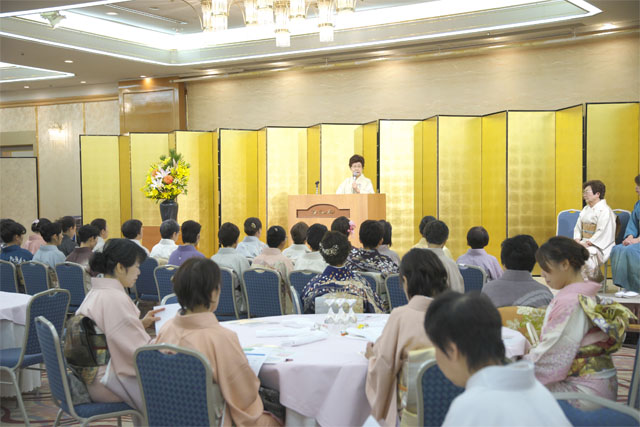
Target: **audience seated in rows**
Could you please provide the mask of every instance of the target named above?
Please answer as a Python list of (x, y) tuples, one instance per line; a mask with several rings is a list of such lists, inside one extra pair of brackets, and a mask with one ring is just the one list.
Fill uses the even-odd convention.
[(502, 242), (501, 249), (501, 261), (506, 269), (500, 278), (486, 283), (483, 287), (482, 292), (487, 295), (495, 307), (516, 306), (525, 306), (537, 308), (547, 306), (554, 297), (548, 287), (533, 279), (531, 273), (536, 263), (535, 256), (538, 246), (533, 237), (528, 235), (517, 235)]
[(143, 229), (142, 227), (143, 225), (141, 221), (136, 219), (126, 220), (122, 225), (121, 230), (123, 237), (132, 241), (142, 248), (147, 256), (149, 256), (149, 252), (147, 248), (142, 245)]
[(204, 258), (205, 256), (195, 248), (199, 242), (200, 238), (201, 225), (198, 222), (190, 220), (186, 220), (181, 227), (183, 245), (178, 246), (171, 254), (169, 258), (169, 264), (179, 266), (188, 259), (193, 257)]
[(58, 245), (58, 249), (67, 257), (77, 246), (76, 241), (74, 240), (76, 233), (76, 224), (75, 219), (71, 216), (65, 216), (56, 221), (61, 224), (63, 236), (62, 242)]
[(229, 222), (222, 224), (218, 232), (218, 237), (221, 247), (217, 253), (210, 258), (220, 267), (230, 268), (236, 273), (238, 280), (236, 289), (234, 290), (235, 294), (236, 305), (241, 312), (246, 312), (246, 309), (242, 292), (243, 275), (250, 267), (247, 258), (239, 254), (236, 249), (240, 233), (238, 227), (232, 223)]
[(367, 220), (360, 225), (359, 236), (360, 241), (363, 246), (362, 249), (357, 248), (351, 251), (347, 260), (346, 266), (353, 270), (386, 274), (397, 273), (398, 267), (391, 258), (378, 252), (377, 247), (382, 243), (384, 235), (384, 227), (379, 221)]
[(105, 243), (108, 238), (108, 232), (107, 223), (105, 219), (101, 218), (97, 218), (93, 220), (89, 224), (99, 229), (99, 234), (96, 245), (93, 250), (96, 252), (102, 251)]
[(426, 310), (434, 297), (447, 289), (447, 272), (435, 253), (418, 249), (412, 249), (402, 259), (400, 266), (400, 276), (404, 290), (409, 300), (409, 304), (393, 309), (381, 335), (375, 343), (368, 343), (365, 356), (369, 359), (366, 387), (366, 394), (372, 410), (372, 415), (381, 425), (393, 426), (397, 425), (397, 419), (402, 409), (397, 403), (398, 378), (403, 367), (407, 363), (409, 351), (433, 346), (422, 327)]
[(216, 263), (208, 259), (191, 258), (184, 263), (174, 276), (174, 290), (181, 308), (180, 312), (162, 327), (157, 337), (157, 342), (176, 345), (198, 351), (210, 361), (214, 382), (218, 384), (226, 404), (225, 425), (252, 426), (276, 426), (281, 424), (275, 418), (265, 411), (259, 392), (260, 382), (250, 367), (236, 334), (232, 331), (220, 325), (214, 313), (220, 298), (220, 271)]
[(457, 259), (457, 263), (481, 267), (486, 272), (488, 281), (500, 278), (503, 273), (502, 269), (496, 258), (486, 252), (484, 248), (489, 244), (489, 235), (486, 229), (481, 226), (471, 227), (467, 234), (467, 243), (470, 248), (466, 253), (462, 255)]
[(392, 246), (392, 227), (390, 223), (384, 220), (378, 221), (383, 225), (384, 231), (382, 244), (379, 245), (377, 249), (380, 254), (385, 255), (391, 258), (394, 263), (398, 266), (400, 265), (400, 258), (398, 254), (394, 251), (389, 248)]
[(319, 250), (319, 246), (322, 239), (327, 231), (327, 227), (321, 224), (314, 224), (307, 229), (306, 241), (311, 251), (303, 254), (299, 257), (294, 266), (294, 270), (306, 270), (321, 273), (324, 271), (328, 264), (326, 263)]
[(180, 231), (180, 226), (173, 218), (162, 222), (160, 226), (160, 231), (161, 239), (152, 249), (150, 253), (151, 257), (162, 259), (167, 261), (171, 255), (178, 247), (176, 243), (179, 237)]
[[(547, 308), (539, 343), (525, 358), (535, 364), (535, 375), (551, 392), (579, 392), (598, 396), (615, 401), (617, 396), (617, 374), (610, 355), (620, 348), (624, 339), (626, 326), (633, 315), (628, 309), (615, 302), (604, 309), (596, 300), (596, 295), (601, 286), (597, 283), (583, 280), (582, 270), (590, 255), (589, 251), (579, 243), (569, 238), (559, 236), (552, 238), (538, 249), (536, 258), (542, 270), (542, 274), (549, 286), (559, 291), (555, 296)], [(594, 409), (594, 405), (585, 401), (579, 401), (574, 406), (582, 406), (586, 409)]]
[[(436, 218), (432, 216), (426, 216), (421, 219), (419, 226), (419, 232), (422, 237), (412, 248), (428, 249), (428, 245), (425, 234), (425, 229), (427, 224), (431, 222), (436, 220)], [(453, 256), (450, 251), (446, 246), (441, 247), (445, 255), (452, 260), (454, 260)]]
[(253, 217), (245, 219), (244, 226), (244, 230), (246, 237), (238, 244), (236, 249), (239, 254), (244, 256), (247, 258), (252, 259), (259, 255), (266, 246), (263, 242), (258, 239), (261, 237), (262, 225), (260, 219)]
[(62, 227), (59, 222), (54, 222), (43, 225), (40, 229), (41, 235), (45, 241), (45, 245), (42, 245), (33, 257), (33, 260), (43, 263), (54, 269), (56, 264), (63, 263), (65, 260), (65, 256), (58, 248), (63, 239)]
[(342, 232), (332, 231), (326, 233), (320, 244), (320, 252), (325, 261), (329, 264), (323, 272), (310, 280), (303, 290), (302, 296), (305, 314), (315, 314), (315, 299), (326, 294), (338, 294), (356, 297), (360, 308), (366, 313), (381, 313), (385, 311), (385, 304), (371, 288), (366, 280), (356, 272), (349, 269), (345, 266), (351, 247), (347, 238)]
[(77, 238), (80, 246), (75, 249), (66, 257), (66, 261), (76, 263), (82, 265), (89, 272), (89, 262), (93, 252), (93, 250), (97, 243), (97, 239), (99, 235), (99, 230), (95, 227), (89, 224), (85, 224), (77, 230)]
[(152, 339), (147, 333), (145, 329), (159, 319), (154, 315), (165, 308), (151, 310), (140, 320), (140, 312), (126, 291), (133, 286), (140, 272), (139, 266), (147, 257), (141, 247), (130, 240), (124, 239), (109, 239), (102, 252), (95, 252), (90, 262), (91, 271), (104, 276), (92, 278), (92, 286), (76, 313), (90, 318), (105, 335), (110, 356), (109, 364), (85, 373), (90, 377), (85, 379), (92, 402), (125, 402), (138, 410), (142, 410), (141, 394), (134, 365), (134, 353), (137, 348), (151, 343)]
[(45, 244), (45, 242), (40, 233), (40, 227), (45, 224), (52, 222), (46, 218), (40, 218), (34, 220), (31, 225), (31, 230), (33, 234), (29, 236), (27, 241), (23, 243), (22, 247), (27, 250), (33, 254), (35, 254), (40, 247)]
[(427, 250), (433, 251), (438, 257), (443, 264), (447, 272), (448, 277), (447, 282), (450, 289), (459, 292), (464, 293), (464, 282), (458, 267), (456, 263), (444, 253), (443, 249), (449, 236), (449, 231), (448, 226), (443, 222), (438, 220), (434, 220), (425, 224), (424, 231), (424, 235), (427, 242)]
[(453, 401), (444, 420), (443, 426), (507, 426), (520, 425), (543, 426), (571, 426), (570, 422), (551, 393), (535, 378), (533, 365), (524, 361), (505, 365), (505, 349), (502, 339), (500, 314), (485, 295), (475, 293), (462, 294), (448, 291), (435, 299), (428, 307), (423, 323), (428, 337), (434, 346), (437, 364), (445, 376), (454, 384), (466, 390)]
[[(626, 290), (640, 292), (640, 200), (634, 206), (631, 216), (623, 235), (624, 239), (622, 243), (614, 247), (611, 253), (612, 279), (614, 284), (619, 286)], [(640, 196), (640, 175), (635, 176), (635, 191)]]
[(10, 262), (16, 265), (22, 264), (24, 262), (32, 260), (33, 254), (29, 251), (21, 247), (23, 241), (23, 237), (26, 233), (25, 227), (18, 223), (12, 220), (4, 220), (0, 226), (0, 236), (5, 245), (0, 252), (0, 258), (1, 260)]
[(306, 223), (302, 222), (298, 222), (290, 229), (290, 233), (293, 244), (287, 248), (283, 250), (283, 255), (290, 259), (295, 266), (296, 261), (304, 254), (309, 252), (309, 250), (305, 244), (307, 232), (309, 227)]

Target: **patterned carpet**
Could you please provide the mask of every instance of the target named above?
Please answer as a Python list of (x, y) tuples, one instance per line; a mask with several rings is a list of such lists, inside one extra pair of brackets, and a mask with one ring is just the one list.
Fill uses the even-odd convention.
[[(31, 424), (38, 426), (49, 426), (53, 425), (58, 409), (52, 402), (47, 380), (46, 373), (42, 373), (42, 386), (38, 394), (30, 393), (23, 395), (26, 409), (29, 415)], [(618, 401), (626, 403), (631, 379), (635, 354), (635, 348), (624, 346), (613, 357), (614, 363), (618, 371), (619, 386), (618, 391)], [(15, 398), (2, 398), (0, 404), (1, 410), (0, 425), (24, 425), (23, 420)], [(117, 426), (117, 419), (111, 419), (93, 423), (92, 426)], [(60, 425), (77, 425), (73, 420), (66, 416), (62, 420)], [(124, 417), (122, 426), (133, 426), (131, 419)]]

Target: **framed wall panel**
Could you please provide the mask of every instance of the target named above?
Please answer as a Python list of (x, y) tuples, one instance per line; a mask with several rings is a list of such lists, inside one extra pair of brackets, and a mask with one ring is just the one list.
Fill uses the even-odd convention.
[(29, 231), (32, 222), (39, 217), (38, 194), (38, 183), (37, 160), (35, 157), (23, 158), (6, 158), (0, 158), (0, 185), (2, 189), (0, 196), (0, 218), (10, 218), (21, 224)]
[(564, 209), (582, 209), (582, 191), (581, 187), (583, 167), (583, 105), (572, 107), (556, 111), (556, 215)]

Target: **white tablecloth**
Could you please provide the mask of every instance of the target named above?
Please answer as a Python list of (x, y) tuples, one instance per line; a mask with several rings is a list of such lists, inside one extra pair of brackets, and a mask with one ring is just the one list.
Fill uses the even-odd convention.
[[(27, 305), (31, 297), (30, 295), (0, 292), (0, 349), (17, 348), (22, 346), (25, 332), (26, 314)], [(40, 371), (22, 370), (20, 381), (20, 388), (22, 392), (28, 392), (33, 390), (41, 385)], [(6, 373), (2, 373), (0, 379), (3, 383), (0, 386), (0, 396), (4, 397), (15, 396), (15, 389), (13, 385), (4, 383), (10, 381), (10, 377)]]
[[(315, 419), (321, 426), (349, 426), (362, 425), (370, 414), (370, 407), (365, 394), (365, 387), (368, 361), (364, 356), (367, 341), (336, 335), (329, 335), (329, 339), (297, 347), (285, 348), (294, 352), (290, 357), (292, 361), (263, 365), (259, 375), (261, 381), (265, 386), (280, 390), (280, 401), (284, 406), (305, 416)], [(281, 337), (257, 338), (256, 331), (281, 327), (281, 321), (301, 318), (322, 323), (326, 315), (308, 315), (300, 316), (291, 315), (285, 316), (254, 319), (246, 321), (222, 322), (223, 325), (236, 332), (243, 347), (266, 345), (276, 346), (291, 338)], [(509, 356), (524, 354), (525, 345), (513, 334), (509, 333), (509, 340), (505, 339), (505, 345)], [(379, 322), (389, 316), (384, 314), (378, 315), (365, 314), (359, 316), (359, 322)], [(520, 335), (522, 342), (527, 340)]]

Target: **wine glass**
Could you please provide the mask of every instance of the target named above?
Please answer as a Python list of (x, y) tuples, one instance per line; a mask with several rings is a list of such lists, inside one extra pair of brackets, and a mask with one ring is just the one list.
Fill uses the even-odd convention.
[(348, 319), (348, 323), (358, 324), (357, 323), (357, 316), (353, 310), (353, 307), (357, 301), (356, 299), (347, 299), (346, 302), (347, 303), (349, 308)]
[(326, 324), (332, 324), (336, 323), (336, 314), (333, 310), (333, 306), (335, 302), (335, 298), (326, 298), (325, 297), (324, 302), (328, 307), (327, 315), (326, 316), (324, 322)]

